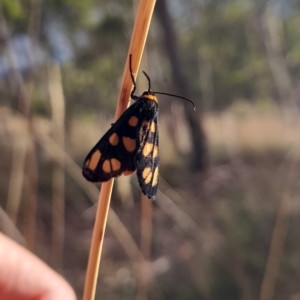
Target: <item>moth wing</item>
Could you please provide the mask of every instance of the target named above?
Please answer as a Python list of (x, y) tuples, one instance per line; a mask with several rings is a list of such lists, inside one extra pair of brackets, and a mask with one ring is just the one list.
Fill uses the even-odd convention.
[(84, 161), (82, 174), (88, 181), (97, 182), (101, 182), (108, 181), (110, 178), (119, 176), (123, 173), (129, 174), (135, 172), (134, 158), (139, 147), (138, 143), (136, 139), (139, 130), (138, 125), (134, 126), (138, 118), (135, 116), (139, 109), (138, 102), (136, 102), (127, 109), (91, 150)]
[(139, 184), (143, 193), (150, 199), (155, 199), (158, 187), (159, 171), (159, 145), (158, 122), (157, 117), (153, 118), (155, 119), (149, 121), (147, 126), (141, 126), (139, 134), (140, 143), (140, 147), (137, 152), (135, 160), (135, 165), (137, 173)]

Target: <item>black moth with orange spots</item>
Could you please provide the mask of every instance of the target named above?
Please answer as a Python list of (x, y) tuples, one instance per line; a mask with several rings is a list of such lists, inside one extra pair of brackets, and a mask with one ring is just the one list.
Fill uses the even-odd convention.
[(148, 80), (149, 88), (140, 96), (134, 95), (136, 85), (131, 68), (131, 54), (129, 60), (130, 73), (134, 87), (131, 93), (131, 99), (137, 101), (131, 105), (111, 127), (107, 132), (92, 149), (87, 156), (83, 164), (83, 175), (88, 181), (97, 182), (104, 182), (109, 180), (110, 178), (122, 175), (130, 175), (136, 172), (139, 184), (143, 193), (150, 199), (156, 199), (159, 177), (159, 145), (158, 122), (158, 103), (155, 94), (166, 94), (184, 99), (193, 103), (191, 100), (179, 96), (163, 93), (150, 91), (150, 80), (147, 74), (143, 72)]

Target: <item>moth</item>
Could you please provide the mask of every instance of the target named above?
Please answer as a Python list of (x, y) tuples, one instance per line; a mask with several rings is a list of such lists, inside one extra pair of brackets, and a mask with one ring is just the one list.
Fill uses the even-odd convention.
[(148, 81), (148, 90), (143, 92), (140, 96), (135, 95), (136, 83), (132, 71), (130, 54), (129, 61), (129, 66), (133, 87), (130, 97), (135, 101), (120, 117), (110, 128), (99, 141), (91, 150), (84, 161), (82, 174), (88, 181), (95, 182), (103, 182), (107, 181), (113, 177), (117, 177), (121, 175), (130, 175), (136, 172), (138, 181), (142, 192), (150, 199), (155, 199), (157, 193), (159, 178), (159, 166), (160, 162), (159, 151), (159, 141), (158, 118), (159, 107), (157, 98), (155, 94), (159, 94), (168, 95), (184, 99), (190, 102), (195, 106), (191, 100), (180, 96), (164, 93), (151, 91), (151, 82), (149, 76), (143, 71)]

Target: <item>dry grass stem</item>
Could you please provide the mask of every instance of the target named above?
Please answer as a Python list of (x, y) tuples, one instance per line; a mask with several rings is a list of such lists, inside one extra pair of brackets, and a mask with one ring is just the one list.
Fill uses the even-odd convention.
[(153, 209), (153, 204), (146, 196), (142, 195), (141, 208), (141, 251), (143, 258), (139, 263), (139, 282), (137, 299), (147, 299), (147, 291), (149, 284), (149, 276), (147, 270), (149, 267), (147, 262), (150, 260), (151, 256), (152, 227)]

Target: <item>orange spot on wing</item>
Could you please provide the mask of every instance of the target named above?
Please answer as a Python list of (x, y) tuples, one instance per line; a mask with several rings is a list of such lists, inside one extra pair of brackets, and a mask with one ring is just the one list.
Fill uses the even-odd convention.
[(90, 159), (90, 160), (87, 161), (86, 166), (88, 168), (93, 171), (95, 170), (98, 164), (101, 157), (101, 152), (98, 150), (96, 150), (92, 155)]
[(132, 116), (129, 120), (128, 123), (130, 126), (135, 127), (138, 123), (138, 118), (136, 116)]
[(119, 170), (121, 168), (121, 164), (119, 160), (113, 158), (112, 160), (111, 158), (111, 162), (112, 170), (115, 171)]
[(152, 183), (152, 187), (156, 186), (158, 183), (158, 178), (159, 172), (158, 167), (156, 167), (153, 175)]
[(142, 175), (143, 179), (145, 179), (151, 171), (151, 168), (150, 167), (146, 167), (143, 171)]
[(109, 160), (105, 160), (103, 163), (102, 168), (105, 173), (110, 173), (111, 171), (111, 165)]
[(150, 132), (155, 133), (156, 131), (156, 123), (154, 122), (152, 122), (150, 126)]
[(146, 178), (145, 181), (146, 184), (149, 184), (151, 180), (152, 176), (152, 172), (150, 172)]
[(158, 155), (158, 152), (159, 150), (157, 146), (154, 146), (153, 153), (152, 155), (155, 159)]
[(129, 152), (133, 152), (135, 150), (136, 146), (136, 140), (134, 139), (132, 139), (128, 137), (124, 137), (122, 138), (125, 149)]
[(151, 181), (152, 176), (152, 172), (150, 167), (146, 167), (143, 171), (142, 176), (146, 185), (147, 184)]
[(143, 155), (146, 157), (151, 153), (154, 145), (152, 144), (154, 143), (151, 143), (147, 142), (144, 147), (143, 150)]
[(119, 138), (117, 134), (115, 133), (113, 133), (109, 138), (109, 142), (112, 146), (116, 146), (119, 142)]

